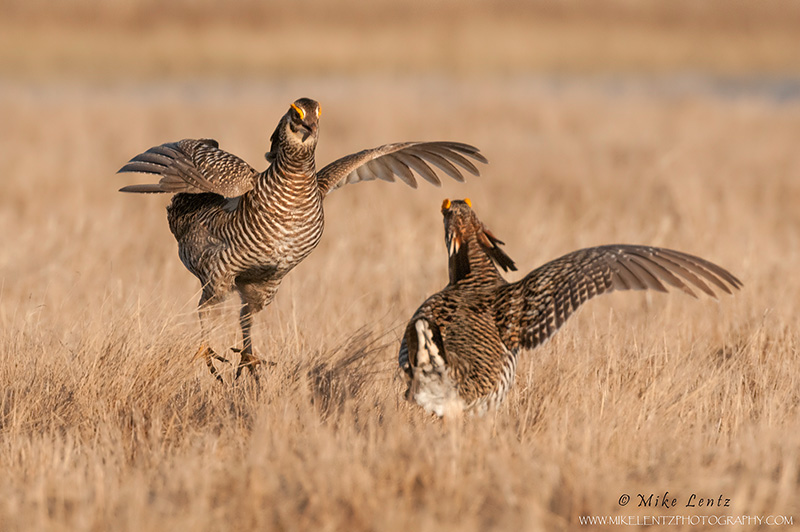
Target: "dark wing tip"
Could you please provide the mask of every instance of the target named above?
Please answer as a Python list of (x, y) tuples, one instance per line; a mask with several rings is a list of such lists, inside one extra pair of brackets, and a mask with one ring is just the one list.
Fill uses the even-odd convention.
[(131, 185), (123, 187), (119, 189), (120, 192), (133, 193), (164, 193), (169, 191), (163, 189), (160, 184), (144, 184), (140, 185)]
[[(718, 265), (699, 257), (671, 250), (659, 250), (661, 255), (679, 265), (681, 269), (690, 271), (695, 276), (700, 278), (716, 287), (727, 294), (732, 295), (731, 288), (735, 289), (739, 289), (743, 286), (742, 282), (725, 269)], [(706, 288), (699, 286), (705, 292), (716, 299), (716, 295), (710, 288)], [(698, 285), (697, 281), (681, 272), (683, 276), (690, 280), (693, 284)]]
[(457, 142), (444, 142), (443, 144), (456, 151), (463, 153), (480, 162), (485, 164), (489, 164), (488, 159), (480, 152), (479, 148), (469, 144)]
[(129, 162), (119, 169), (116, 173), (135, 173), (160, 174), (165, 168), (165, 166), (133, 159)]

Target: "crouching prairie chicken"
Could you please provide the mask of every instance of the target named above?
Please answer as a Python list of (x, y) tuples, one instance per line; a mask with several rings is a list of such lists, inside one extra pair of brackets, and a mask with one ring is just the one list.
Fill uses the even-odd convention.
[(664, 292), (668, 284), (696, 298), (690, 285), (715, 298), (711, 285), (728, 294), (742, 286), (741, 282), (726, 270), (701, 258), (672, 250), (632, 245), (609, 245), (578, 250), (545, 264), (515, 283), (507, 283), (500, 274), (497, 265), (505, 271), (516, 270), (514, 262), (499, 246), (503, 243), (482, 224), (467, 199), (462, 201), (445, 200), (442, 206), (449, 263), (449, 284), (440, 292), (428, 298), (414, 314), (406, 329), (399, 353), (399, 364), (405, 373), (408, 386), (406, 397), (439, 416), (457, 415), (465, 412), (481, 415), (501, 403), (514, 381), (518, 354), (521, 349), (533, 349), (550, 337), (582, 303), (597, 295), (617, 290), (653, 289)]
[(315, 163), (320, 107), (314, 99), (302, 98), (293, 103), (279, 122), (271, 138), (271, 150), (265, 155), (270, 165), (262, 172), (258, 172), (241, 159), (220, 149), (216, 141), (208, 139), (186, 139), (154, 147), (130, 160), (118, 172), (139, 172), (161, 176), (157, 184), (130, 185), (122, 188), (123, 192), (176, 194), (167, 210), (169, 226), (178, 243), (180, 260), (201, 281), (202, 289), (198, 310), (203, 337), (198, 356), (205, 359), (212, 374), (222, 382), (212, 360), (228, 361), (209, 348), (206, 323), (209, 306), (220, 301), (231, 291), (237, 291), (241, 298), (240, 324), (243, 338), (240, 361), (236, 368), (235, 378), (245, 366), (252, 372), (261, 359), (253, 354), (251, 332), (253, 316), (272, 301), (284, 276), (303, 260), (317, 245), (323, 232), (323, 200), (329, 192), (346, 184), (375, 179), (394, 181), (395, 177), (416, 188), (414, 172), (434, 185), (441, 185), (433, 166), (460, 182), (465, 179), (461, 169), (478, 176), (478, 168), (470, 161), (487, 162), (476, 147), (456, 142), (406, 142), (386, 145), (345, 156), (317, 171)]

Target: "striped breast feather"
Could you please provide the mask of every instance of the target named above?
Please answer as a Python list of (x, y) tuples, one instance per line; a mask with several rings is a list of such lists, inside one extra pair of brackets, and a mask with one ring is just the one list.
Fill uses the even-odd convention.
[(459, 182), (465, 181), (464, 171), (476, 176), (481, 174), (473, 161), (484, 163), (488, 162), (478, 149), (470, 145), (456, 142), (437, 141), (435, 142), (409, 142), (390, 144), (352, 154), (339, 159), (321, 169), (317, 176), (318, 184), (323, 196), (329, 192), (346, 184), (378, 179), (392, 182), (399, 179), (413, 188), (417, 187), (415, 173), (436, 186), (442, 185), (435, 168)]
[(210, 139), (186, 139), (156, 146), (136, 156), (120, 169), (117, 173), (137, 172), (160, 176), (159, 182), (154, 184), (130, 185), (119, 190), (125, 192), (152, 193), (196, 193), (211, 192), (230, 198), (239, 196), (253, 188), (255, 178), (258, 174), (253, 168), (241, 159), (219, 148), (217, 141)]
[(714, 288), (731, 295), (733, 289), (741, 289), (742, 283), (728, 271), (717, 265), (698, 257), (672, 250), (645, 246), (623, 245), (609, 245), (575, 251), (548, 263), (535, 270), (519, 281), (502, 287), (498, 293), (495, 307), (498, 326), (504, 343), (511, 350), (521, 348), (532, 349), (546, 340), (574, 313), (581, 304), (595, 296), (615, 290), (639, 290), (650, 289), (666, 292), (669, 285), (695, 298), (697, 289), (716, 299)]

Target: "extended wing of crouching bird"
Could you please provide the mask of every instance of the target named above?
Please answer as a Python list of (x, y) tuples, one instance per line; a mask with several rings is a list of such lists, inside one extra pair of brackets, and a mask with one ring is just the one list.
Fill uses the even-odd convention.
[(439, 416), (468, 412), (480, 415), (501, 403), (513, 383), (520, 349), (533, 349), (552, 335), (582, 303), (595, 296), (615, 290), (652, 289), (665, 292), (670, 285), (696, 298), (696, 289), (714, 298), (714, 289), (730, 294), (743, 284), (728, 271), (704, 259), (672, 250), (637, 245), (609, 245), (578, 250), (545, 264), (514, 284), (506, 282), (497, 269), (516, 270), (515, 262), (499, 247), (503, 243), (478, 219), (469, 201), (445, 201), (442, 207), (449, 260), (449, 284), (440, 292), (428, 298), (416, 312), (407, 326), (399, 354), (399, 363), (407, 378), (407, 398)]
[(440, 184), (438, 170), (458, 181), (464, 181), (464, 171), (477, 176), (479, 172), (473, 161), (487, 163), (476, 147), (456, 142), (408, 142), (386, 145), (345, 156), (317, 171), (315, 162), (320, 106), (315, 100), (301, 98), (293, 103), (272, 134), (270, 151), (265, 154), (270, 167), (260, 173), (241, 159), (220, 149), (216, 141), (208, 139), (187, 139), (154, 147), (130, 160), (119, 172), (139, 172), (159, 176), (159, 183), (130, 185), (122, 188), (123, 192), (176, 194), (167, 209), (169, 226), (177, 241), (182, 262), (202, 283), (202, 295), (198, 305), (203, 341), (198, 352), (217, 379), (222, 380), (213, 364), (214, 359), (226, 361), (208, 346), (205, 324), (209, 306), (221, 300), (231, 291), (238, 291), (242, 301), (240, 320), (243, 338), (240, 361), (236, 369), (237, 379), (245, 366), (252, 371), (262, 361), (253, 354), (251, 332), (253, 316), (272, 301), (284, 276), (316, 247), (323, 232), (323, 200), (329, 192), (346, 184), (375, 179), (390, 181), (398, 179), (413, 187), (417, 186), (416, 175), (436, 185)]

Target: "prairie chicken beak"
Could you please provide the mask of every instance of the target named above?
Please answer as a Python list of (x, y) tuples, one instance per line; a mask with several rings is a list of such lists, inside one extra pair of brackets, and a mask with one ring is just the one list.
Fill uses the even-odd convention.
[(308, 137), (312, 135), (316, 129), (316, 125), (309, 125), (305, 123), (301, 123), (300, 128), (301, 138), (304, 143)]

